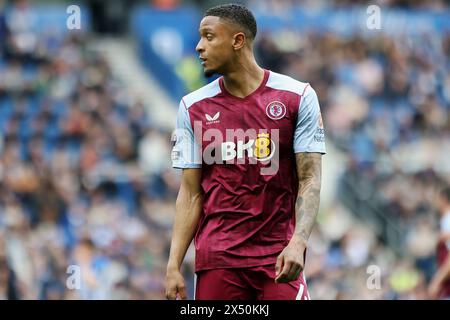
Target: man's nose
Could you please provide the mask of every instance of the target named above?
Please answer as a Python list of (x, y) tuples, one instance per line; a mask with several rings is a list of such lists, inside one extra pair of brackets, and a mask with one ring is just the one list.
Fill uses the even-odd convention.
[(202, 40), (199, 40), (199, 41), (196, 47), (196, 51), (200, 53), (204, 51), (204, 46), (203, 48)]

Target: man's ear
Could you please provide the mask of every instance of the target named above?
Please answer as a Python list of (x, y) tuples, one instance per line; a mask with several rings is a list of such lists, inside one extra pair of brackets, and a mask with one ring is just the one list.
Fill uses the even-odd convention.
[(243, 32), (239, 32), (234, 35), (234, 41), (233, 46), (234, 50), (238, 50), (244, 47), (246, 43), (246, 37), (244, 33)]

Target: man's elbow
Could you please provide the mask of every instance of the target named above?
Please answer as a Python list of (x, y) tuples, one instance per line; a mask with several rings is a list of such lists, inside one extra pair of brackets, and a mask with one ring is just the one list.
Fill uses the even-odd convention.
[(180, 190), (179, 194), (176, 200), (175, 206), (177, 211), (180, 210), (185, 210), (192, 207), (193, 206), (197, 203), (201, 203), (202, 199), (202, 194), (200, 190), (193, 191), (187, 190)]
[(299, 179), (299, 195), (303, 195), (310, 194), (319, 195), (321, 190), (321, 181), (320, 177), (309, 177), (307, 178)]

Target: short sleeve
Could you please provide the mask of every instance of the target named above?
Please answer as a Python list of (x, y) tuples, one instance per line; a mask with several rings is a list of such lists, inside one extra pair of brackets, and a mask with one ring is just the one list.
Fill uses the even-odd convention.
[(171, 140), (175, 142), (171, 152), (172, 163), (172, 167), (181, 169), (188, 168), (201, 168), (201, 163), (200, 148), (198, 144), (195, 140), (193, 129), (191, 124), (188, 110), (182, 99), (179, 105), (175, 132)]
[(300, 102), (294, 137), (294, 153), (307, 152), (316, 152), (324, 154), (326, 153), (325, 140), (325, 131), (323, 125), (320, 108), (317, 95), (314, 89), (308, 85), (304, 92)]

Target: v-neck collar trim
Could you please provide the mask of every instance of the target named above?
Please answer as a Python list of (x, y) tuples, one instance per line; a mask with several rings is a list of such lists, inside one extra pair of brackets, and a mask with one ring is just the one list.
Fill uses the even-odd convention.
[(266, 85), (267, 84), (270, 73), (270, 71), (266, 69), (264, 69), (264, 76), (262, 81), (258, 88), (256, 89), (248, 95), (244, 97), (239, 97), (235, 96), (228, 92), (224, 85), (223, 81), (224, 81), (223, 77), (219, 78), (219, 82), (220, 88), (222, 93), (228, 97), (241, 101), (244, 101), (249, 99), (256, 94), (263, 90)]

